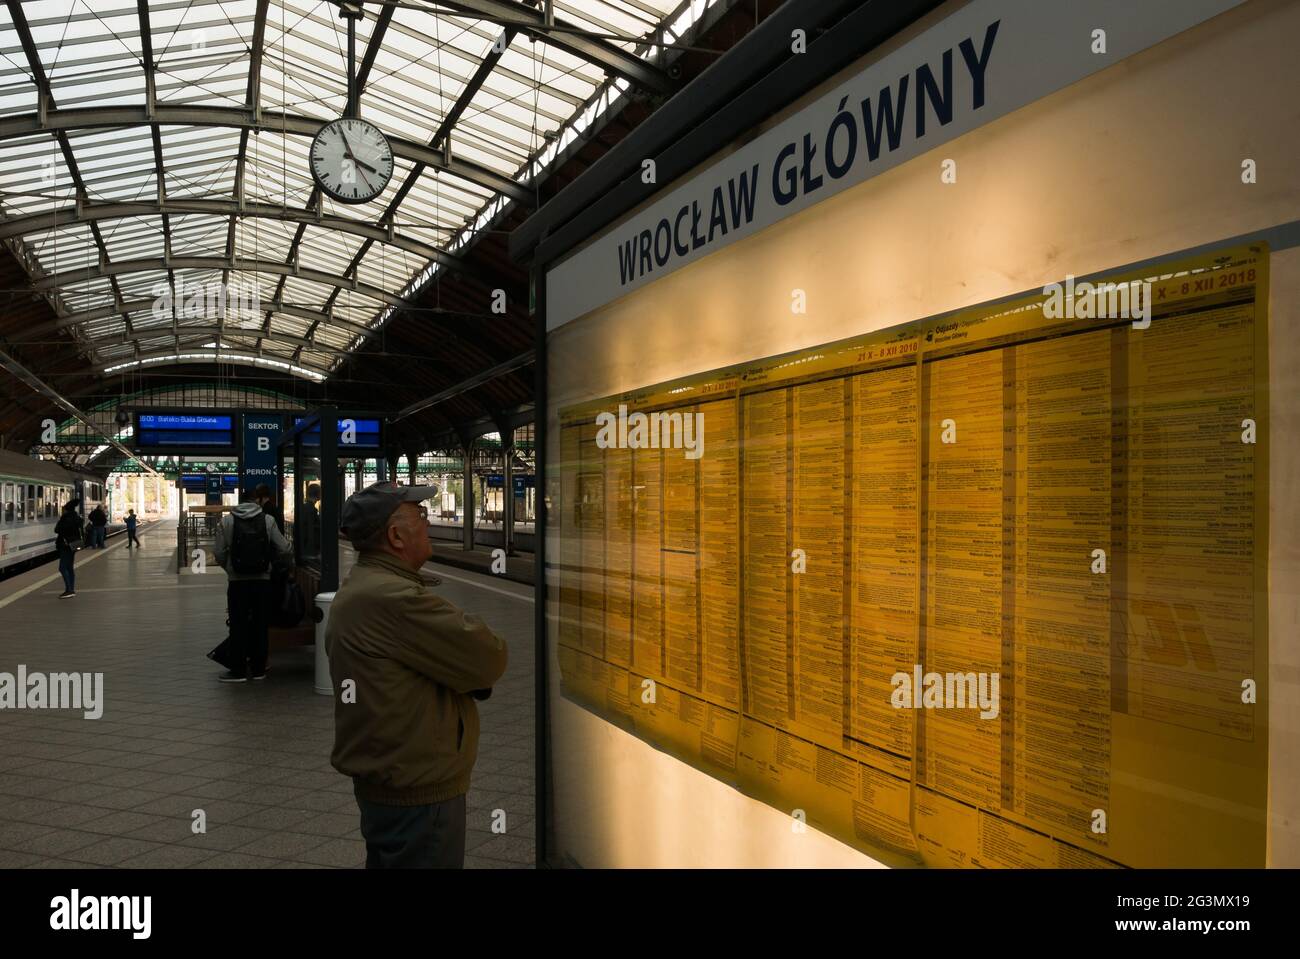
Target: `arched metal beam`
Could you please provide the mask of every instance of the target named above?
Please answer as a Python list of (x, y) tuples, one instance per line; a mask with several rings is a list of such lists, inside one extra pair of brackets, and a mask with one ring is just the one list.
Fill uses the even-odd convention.
[(321, 380), (292, 368), (284, 369), (291, 364), (279, 357), (257, 356), (254, 351), (245, 351), (248, 355), (231, 355), (224, 350), (203, 350), (198, 347), (190, 347), (189, 352), (196, 355), (178, 355), (176, 350), (153, 351), (126, 359), (104, 362), (94, 367), (93, 371), (102, 375), (108, 369), (129, 364), (152, 367), (159, 366), (182, 365), (206, 362), (218, 362), (267, 368), (267, 364), (285, 364), (271, 368), (311, 382), (321, 382), (328, 374), (328, 370), (302, 363), (291, 365), (317, 375)]
[[(132, 313), (152, 309), (155, 301), (146, 299), (125, 302), (62, 316), (57, 319), (26, 328), (20, 335), (9, 337), (11, 343), (19, 344), (36, 339), (51, 333), (125, 313)], [(321, 324), (326, 327), (338, 327), (354, 333), (362, 333), (368, 329), (365, 325), (345, 319), (335, 314), (277, 301), (269, 301), (259, 304), (259, 315), (268, 311), (274, 314), (290, 316)], [(263, 328), (259, 321), (258, 328)]]
[(561, 27), (571, 26), (556, 18), (548, 22), (544, 12), (513, 0), (434, 0), (434, 5), (488, 20), (500, 25), (530, 32), (543, 42), (564, 50), (613, 74), (622, 77), (650, 91), (664, 94), (672, 90), (673, 83), (664, 71), (606, 40), (584, 36), (581, 31), (563, 32), (550, 30), (551, 23)]
[[(120, 335), (96, 338), (96, 345), (101, 347), (124, 345), (152, 340), (167, 339), (175, 341), (177, 345), (164, 353), (194, 349), (208, 349), (195, 344), (215, 339), (223, 343), (222, 349), (229, 348), (260, 354), (257, 343), (264, 340), (271, 343), (292, 345), (304, 350), (341, 356), (349, 355), (345, 348), (330, 345), (311, 338), (278, 331), (268, 334), (258, 325), (255, 329), (214, 325), (209, 326), (189, 325), (181, 326), (174, 330), (167, 328), (136, 330)], [(449, 360), (436, 356), (420, 357), (417, 364), (445, 368), (457, 375), (461, 370)], [(281, 362), (292, 362), (307, 368), (328, 373), (323, 368), (275, 356), (264, 357)], [(105, 359), (100, 367), (114, 366), (138, 358), (134, 356), (129, 358)], [(244, 339), (252, 341), (250, 346), (229, 341)], [(214, 360), (220, 358), (214, 351)]]
[[(277, 332), (268, 335), (261, 328), (260, 323), (255, 329), (213, 325), (209, 326), (185, 325), (176, 329), (164, 328), (136, 330), (126, 334), (95, 338), (97, 347), (118, 346), (158, 339), (169, 339), (179, 341), (181, 350), (200, 341), (215, 339), (222, 341), (244, 338), (254, 341), (265, 340), (269, 342), (297, 346), (308, 350), (342, 355), (343, 349), (293, 334)], [(101, 365), (106, 367), (129, 361), (124, 358), (115, 361), (106, 359)], [(232, 345), (236, 349), (244, 349), (255, 353), (259, 352), (254, 345), (248, 346)], [(298, 364), (309, 368), (320, 369), (306, 364)], [(223, 349), (229, 344), (223, 343)]]
[[(250, 108), (188, 105), (170, 105), (158, 103), (151, 110), (146, 106), (121, 105), (87, 108), (48, 109), (43, 113), (29, 113), (0, 119), (0, 140), (78, 129), (109, 128), (162, 125), (189, 126), (214, 126), (272, 132), (311, 138), (329, 121), (288, 113), (275, 113)], [(532, 191), (509, 177), (487, 167), (405, 139), (389, 136), (389, 142), (395, 156), (441, 170), (529, 206), (536, 201)]]
[[(152, 308), (154, 300), (140, 299), (106, 306), (62, 316), (56, 319), (25, 328), (20, 335), (9, 336), (9, 342), (18, 345), (38, 339), (46, 335), (124, 313), (134, 313)], [(480, 314), (431, 309), (420, 309), (412, 312), (414, 316), (428, 321), (450, 336), (474, 346), (490, 356), (495, 354), (491, 337), (480, 336), (466, 324), (481, 322), (487, 318)], [(369, 332), (364, 324), (354, 322), (332, 313), (273, 300), (260, 304), (259, 313), (269, 312), (274, 315), (283, 315), (317, 323), (325, 328), (336, 327), (357, 334)], [(263, 324), (259, 323), (260, 336), (267, 337)], [(180, 330), (194, 327), (180, 326)]]
[(154, 257), (99, 264), (90, 269), (72, 269), (62, 272), (45, 275), (33, 282), (31, 289), (37, 292), (60, 289), (79, 282), (134, 273), (187, 269), (264, 273), (295, 277), (328, 286), (352, 291), (393, 306), (408, 307), (412, 304), (398, 296), (380, 288), (354, 281), (346, 281), (326, 272), (269, 260), (231, 260), (224, 257)]
[(0, 221), (0, 240), (106, 220), (148, 216), (195, 214), (239, 218), (243, 217), (262, 218), (302, 224), (359, 236), (413, 253), (427, 261), (436, 261), (449, 269), (465, 269), (463, 260), (432, 245), (375, 224), (337, 215), (320, 214), (316, 211), (261, 203), (242, 203), (233, 199), (177, 199), (164, 202), (146, 201), (85, 203), (39, 213), (13, 217)]

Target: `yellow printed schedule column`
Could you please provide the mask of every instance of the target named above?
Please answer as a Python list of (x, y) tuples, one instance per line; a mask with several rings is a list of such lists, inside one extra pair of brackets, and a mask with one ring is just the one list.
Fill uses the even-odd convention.
[(777, 389), (746, 395), (743, 399), (743, 548), (742, 557), (744, 604), (743, 616), (745, 712), (768, 723), (784, 728), (793, 717), (788, 635), (788, 579), (790, 571), (787, 528), (789, 508), (787, 489), (789, 464), (787, 410), (789, 390)]
[(634, 531), (632, 669), (644, 675), (658, 679), (663, 678), (663, 624), (662, 557), (661, 553), (663, 518), (662, 475), (662, 451), (655, 449), (639, 449), (632, 452), (634, 505), (633, 522)]
[[(1256, 597), (1268, 588), (1256, 562), (1268, 517), (1255, 504), (1265, 486), (1256, 464), (1262, 446), (1243, 442), (1243, 421), (1267, 415), (1255, 402), (1263, 327), (1255, 283), (1220, 290), (1226, 276), (1255, 273), (1228, 268), (1219, 274), (1171, 281), (1175, 290), (1213, 285), (1213, 292), (1179, 299), (1165, 307), (1157, 289), (1157, 311), (1149, 329), (1128, 332), (1129, 468), (1127, 498), (1128, 571), (1121, 618), (1125, 646), (1114, 700), (1115, 754), (1110, 831), (1117, 858), (1133, 866), (1259, 866), (1266, 856), (1267, 699), (1244, 702), (1243, 685), (1248, 679), (1265, 688), (1267, 638)], [(1188, 835), (1214, 838), (1189, 844)]]
[(793, 682), (795, 693), (795, 719), (799, 733), (824, 745), (842, 749), (845, 673), (843, 593), (845, 549), (845, 457), (846, 379), (839, 378), (793, 387), (793, 520), (792, 524), (793, 614)]
[(849, 601), (851, 674), (851, 737), (863, 743), (911, 760), (913, 716), (910, 711), (897, 709), (891, 704), (892, 678), (899, 671), (910, 675), (918, 660), (916, 622), (918, 591), (917, 367), (909, 366), (852, 377), (853, 431), (852, 531), (853, 566)]
[(740, 572), (739, 567), (739, 445), (737, 439), (737, 400), (729, 399), (700, 404), (703, 421), (704, 452), (699, 461), (699, 582), (701, 609), (701, 641), (703, 648), (703, 675), (700, 690), (705, 699), (738, 710), (740, 674), (739, 641)]
[[(670, 449), (663, 450), (663, 529), (662, 554), (664, 577), (664, 622), (666, 678), (677, 689), (695, 691), (699, 689), (701, 677), (699, 633), (698, 546), (698, 460), (687, 458), (685, 449)], [(673, 416), (694, 417), (693, 406), (672, 410)]]
[(581, 460), (577, 481), (577, 494), (579, 502), (578, 533), (581, 545), (581, 647), (592, 656), (604, 658), (605, 616), (605, 452), (595, 444), (598, 428), (593, 421), (584, 423), (579, 429), (579, 444)]
[[(1004, 415), (1003, 406), (1003, 358), (997, 350), (926, 363), (923, 370), (927, 415), (924, 475), (927, 573), (925, 590), (923, 663), (926, 673), (1000, 673), (1002, 665)], [(1000, 806), (1001, 746), (1000, 719), (981, 719), (978, 708), (926, 708), (922, 711), (918, 780), (931, 789), (989, 810)]]
[(635, 501), (631, 451), (625, 448), (605, 449), (605, 495), (606, 505), (605, 574), (606, 588), (605, 611), (605, 657), (609, 662), (627, 668), (631, 662), (633, 580), (633, 529)]
[(1004, 809), (1041, 832), (1104, 852), (1105, 834), (1092, 832), (1092, 810), (1110, 808), (1110, 583), (1125, 567), (1111, 545), (1111, 332), (1099, 330), (1014, 347), (1015, 410), (1014, 625), (1014, 662), (1002, 685), (1014, 717), (1014, 764), (1004, 750)]

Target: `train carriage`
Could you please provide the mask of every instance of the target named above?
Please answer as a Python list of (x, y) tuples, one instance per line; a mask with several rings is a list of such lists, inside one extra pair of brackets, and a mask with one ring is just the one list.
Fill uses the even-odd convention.
[(0, 449), (0, 574), (51, 556), (55, 553), (54, 526), (64, 505), (74, 498), (82, 500), (80, 511), (84, 519), (86, 505), (103, 501), (104, 491), (103, 480), (99, 477), (68, 470), (49, 460), (40, 460)]

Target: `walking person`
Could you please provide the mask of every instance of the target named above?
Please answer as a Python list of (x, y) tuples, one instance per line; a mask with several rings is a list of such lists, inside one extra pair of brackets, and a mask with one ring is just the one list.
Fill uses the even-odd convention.
[[(462, 868), (465, 862), (466, 798), (477, 753), (479, 722), (475, 699), (486, 699), (506, 668), (507, 646), (479, 618), (466, 614), (431, 591), (418, 572), (432, 554), (425, 511), (419, 504), (437, 494), (437, 487), (405, 487), (390, 483), (377, 483), (349, 497), (341, 512), (341, 527), (360, 554), (348, 578), (335, 595), (325, 636), (335, 700), (335, 740), (330, 762), (340, 772), (351, 777), (367, 849), (367, 868)], [(345, 680), (353, 683), (354, 697), (340, 695)]]
[(78, 513), (80, 499), (73, 499), (64, 505), (60, 518), (55, 526), (56, 548), (59, 564), (59, 570), (66, 588), (59, 598), (69, 598), (75, 596), (74, 552), (83, 539), (83, 532), (81, 519)]
[(133, 509), (130, 509), (124, 520), (128, 537), (127, 550), (134, 544), (136, 548), (141, 547), (136, 532), (137, 531), (138, 519)]
[(89, 516), (92, 529), (92, 546), (101, 549), (105, 547), (106, 529), (108, 517), (101, 504), (96, 506)]
[(268, 650), (267, 634), (270, 609), (270, 579), (273, 560), (291, 556), (290, 548), (273, 519), (250, 497), (223, 516), (216, 533), (214, 550), (218, 564), (226, 570), (229, 579), (227, 595), (230, 627), (232, 667), (218, 677), (221, 682), (231, 683), (265, 679)]

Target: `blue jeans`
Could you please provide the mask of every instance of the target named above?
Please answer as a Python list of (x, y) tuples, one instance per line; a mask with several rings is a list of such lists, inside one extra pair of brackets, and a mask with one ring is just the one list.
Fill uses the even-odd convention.
[(66, 592), (73, 592), (75, 588), (74, 555), (72, 549), (65, 545), (60, 545), (57, 549), (59, 560), (59, 571), (63, 579)]
[(92, 545), (98, 548), (104, 548), (106, 535), (106, 527), (96, 525), (93, 529), (93, 541)]
[(412, 806), (394, 806), (379, 804), (356, 797), (361, 816), (360, 828), (367, 847), (366, 869), (463, 868), (466, 837), (466, 796), (462, 795), (440, 803)]

